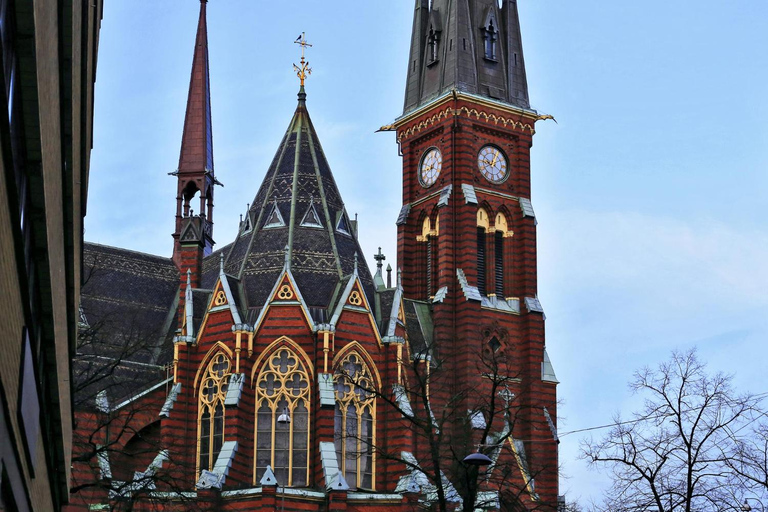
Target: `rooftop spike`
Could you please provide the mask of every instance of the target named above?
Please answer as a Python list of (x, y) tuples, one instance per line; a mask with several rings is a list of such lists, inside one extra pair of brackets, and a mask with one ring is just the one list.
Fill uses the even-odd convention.
[(189, 338), (194, 337), (193, 310), (193, 297), (191, 279), (191, 270), (187, 269), (187, 279), (185, 293), (185, 305), (184, 303), (186, 322), (186, 336)]

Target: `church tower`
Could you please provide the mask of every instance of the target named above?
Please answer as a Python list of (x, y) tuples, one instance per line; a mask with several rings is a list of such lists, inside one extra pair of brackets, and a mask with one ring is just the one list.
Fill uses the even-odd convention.
[[(199, 270), (203, 257), (211, 253), (214, 242), (212, 237), (214, 197), (214, 185), (222, 185), (216, 180), (214, 172), (209, 70), (206, 7), (207, 0), (201, 0), (200, 9), (182, 140), (178, 169), (170, 174), (177, 177), (177, 188), (173, 260), (183, 273), (188, 269)], [(193, 199), (199, 194), (199, 208), (195, 216)], [(187, 250), (183, 252), (183, 246), (187, 246)]]
[[(504, 397), (495, 397), (498, 401), (507, 400), (510, 426), (528, 508), (554, 509), (558, 493), (558, 461), (556, 425), (556, 378), (545, 349), (543, 310), (537, 296), (536, 218), (532, 206), (530, 156), (536, 121), (545, 118), (530, 107), (516, 0), (416, 0), (403, 113), (390, 128), (395, 131), (403, 160), (403, 205), (398, 220), (398, 263), (401, 268), (404, 296), (429, 303), (433, 313), (434, 343), (452, 380), (444, 392), (444, 401), (463, 395), (462, 410), (477, 411), (493, 394), (489, 367), (506, 374)], [(471, 441), (486, 444), (485, 455), (493, 452), (492, 436)], [(494, 435), (487, 428), (482, 435)]]

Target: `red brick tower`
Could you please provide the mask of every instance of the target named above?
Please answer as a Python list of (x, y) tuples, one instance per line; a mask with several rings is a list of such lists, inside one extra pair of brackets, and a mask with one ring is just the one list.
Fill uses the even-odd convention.
[[(480, 451), (490, 456), (498, 448), (499, 426), (489, 426), (489, 404), (509, 417), (511, 453), (517, 456), (521, 471), (516, 483), (526, 490), (518, 495), (529, 509), (554, 509), (558, 493), (558, 457), (556, 427), (556, 379), (545, 350), (543, 311), (537, 297), (536, 220), (531, 203), (530, 153), (535, 122), (541, 117), (529, 104), (516, 0), (454, 0), (416, 0), (416, 5), (403, 115), (393, 125), (403, 158), (403, 206), (398, 219), (398, 258), (406, 297), (432, 303), (435, 342), (448, 381), (434, 390), (435, 400), (454, 398), (453, 408), (476, 413), (472, 432), (467, 440), (466, 418), (457, 418), (452, 440), (455, 450), (474, 450), (473, 443), (482, 443)], [(457, 407), (455, 397), (463, 397)]]

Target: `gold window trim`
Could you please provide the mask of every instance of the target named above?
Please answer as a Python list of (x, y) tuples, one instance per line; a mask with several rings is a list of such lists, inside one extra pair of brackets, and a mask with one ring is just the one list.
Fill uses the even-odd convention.
[(488, 214), (484, 208), (479, 208), (477, 212), (477, 226), (484, 229), (489, 230), (490, 224)]
[[(307, 464), (305, 480), (307, 486), (309, 481), (311, 462), (309, 455), (310, 449), (311, 417), (310, 399), (311, 393), (311, 379), (300, 354), (287, 345), (282, 345), (264, 358), (265, 362), (259, 373), (254, 385), (256, 398), (254, 412), (254, 460), (253, 465), (254, 475), (253, 482), (256, 483), (258, 472), (258, 454), (259, 410), (265, 400), (271, 411), (273, 420), (270, 431), (270, 465), (274, 471), (275, 463), (275, 449), (276, 419), (283, 411), (278, 410), (279, 402), (284, 399), (288, 404), (288, 413), (290, 418), (295, 418), (294, 413), (298, 404), (303, 403), (307, 411)], [(285, 486), (293, 486), (293, 460), (294, 422), (290, 421), (288, 435), (288, 481)], [(284, 353), (295, 360), (295, 364), (289, 367), (283, 373), (273, 362)], [(291, 393), (286, 385), (295, 377), (304, 380), (308, 385), (297, 394)], [(264, 391), (260, 384), (267, 381), (270, 376), (280, 383), (279, 387), (274, 387), (277, 391), (271, 396)]]
[[(357, 423), (356, 443), (358, 455), (356, 459), (356, 481), (352, 483), (356, 488), (376, 489), (376, 428), (377, 424), (376, 409), (376, 393), (368, 393), (366, 400), (360, 400), (358, 395), (355, 391), (358, 386), (364, 389), (378, 389), (374, 379), (378, 379), (378, 372), (372, 371), (366, 357), (355, 350), (349, 350), (343, 357), (335, 362), (336, 371), (334, 373), (334, 392), (337, 405), (342, 414), (341, 437), (341, 456), (338, 461), (340, 471), (346, 478), (346, 438), (347, 412), (350, 405), (354, 406)], [(364, 442), (362, 438), (363, 415), (367, 409), (371, 417), (371, 436), (372, 442), (370, 447), (371, 459), (371, 487), (363, 487), (362, 482), (364, 476), (361, 461), (362, 450)], [(339, 397), (338, 380), (349, 377), (342, 373), (342, 367), (354, 357), (359, 361), (361, 368), (360, 375), (355, 377), (349, 391)]]
[[(226, 423), (226, 409), (224, 405), (231, 373), (231, 360), (225, 353), (220, 351), (207, 361), (200, 369), (205, 368), (205, 372), (201, 380), (198, 396), (197, 437), (196, 460), (196, 472), (198, 476), (203, 469), (210, 470), (215, 465), (214, 454), (214, 445), (215, 411), (218, 405), (222, 407), (222, 445)], [(203, 415), (207, 411), (209, 415), (208, 468), (200, 468), (200, 462), (202, 438)], [(205, 388), (209, 380), (216, 390), (211, 397), (206, 397)], [(217, 368), (215, 366), (226, 364)]]

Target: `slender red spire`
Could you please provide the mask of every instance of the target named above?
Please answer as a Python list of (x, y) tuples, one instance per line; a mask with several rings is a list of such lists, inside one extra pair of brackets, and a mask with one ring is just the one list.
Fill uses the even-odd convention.
[(211, 252), (213, 244), (212, 234), (213, 220), (213, 189), (215, 184), (219, 184), (215, 178), (214, 172), (208, 51), (206, 9), (206, 0), (201, 0), (190, 82), (178, 169), (174, 174), (178, 178), (176, 219), (174, 236), (174, 261), (180, 264), (181, 235), (193, 215), (195, 206), (190, 202), (199, 192), (200, 202), (196, 215), (200, 233), (196, 237), (203, 247), (206, 255)]
[(210, 87), (206, 11), (206, 0), (201, 3), (187, 106), (181, 150), (179, 165), (179, 173), (206, 171), (213, 172), (213, 156), (211, 122)]

